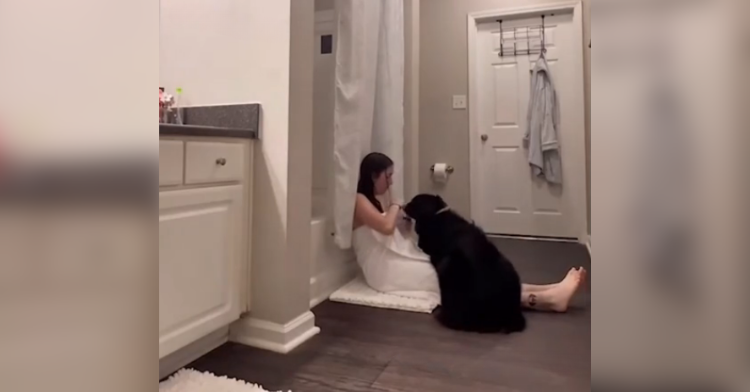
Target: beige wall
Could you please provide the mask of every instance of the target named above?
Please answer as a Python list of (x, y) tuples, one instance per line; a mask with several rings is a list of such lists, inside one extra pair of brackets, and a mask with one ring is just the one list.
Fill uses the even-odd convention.
[[(255, 143), (253, 218), (251, 305), (250, 317), (282, 325), (309, 311), (310, 249), (312, 138), (313, 26), (313, 4), (306, 0), (276, 0), (272, 2), (253, 0), (266, 18), (273, 16), (284, 22), (268, 27), (263, 36), (281, 36), (285, 38), (273, 51), (266, 52), (260, 57), (273, 56), (281, 60), (275, 71), (282, 80), (269, 88), (286, 99), (275, 101), (261, 101), (264, 118), (270, 112), (280, 111), (284, 113), (283, 120), (273, 125), (264, 119), (261, 140)], [(245, 324), (237, 324), (237, 335), (248, 335), (254, 330), (244, 331)]]
[(419, 193), (419, 103), (420, 87), (419, 83), (420, 63), (420, 0), (404, 0), (405, 39), (405, 68), (404, 111), (405, 120), (404, 135), (404, 196), (407, 200)]
[(590, 49), (588, 45), (591, 41), (591, 25), (590, 8), (591, 0), (583, 0), (584, 10), (584, 48), (585, 58), (584, 65), (585, 77), (584, 81), (585, 85), (586, 133), (586, 156), (587, 178), (587, 210), (588, 228), (589, 238), (591, 235), (591, 62)]
[(315, 4), (315, 11), (330, 10), (334, 9), (335, 5), (335, 0), (314, 0)]
[(226, 0), (219, 2), (210, 2), (198, 0), (160, 0), (160, 45), (159, 49), (160, 85), (172, 94), (180, 86), (183, 90), (180, 105), (195, 106), (255, 102), (264, 102), (264, 119), (269, 127), (286, 126), (286, 107), (275, 103), (286, 102), (288, 92), (281, 83), (288, 83), (287, 74), (277, 70), (289, 61), (288, 55), (289, 31), (285, 26), (289, 23), (288, 1), (271, 4), (262, 0)]
[(285, 262), (279, 275), (283, 277), (284, 287), (277, 289), (275, 293), (286, 300), (282, 306), (288, 306), (287, 318), (290, 320), (309, 310), (310, 298), (311, 242), (312, 177), (314, 48), (314, 4), (308, 0), (291, 0), (291, 23), (289, 113), (289, 171), (288, 182), (287, 253)]
[[(467, 14), (474, 12), (504, 8), (555, 3), (553, 0), (430, 0), (421, 2), (420, 13), (420, 61), (419, 166), (420, 192), (441, 193), (453, 207), (466, 216), (470, 216), (469, 149), (469, 111), (451, 109), (451, 96), (457, 94), (468, 95)], [(590, 36), (589, 0), (584, 0), (584, 29), (586, 60), (585, 70), (587, 111), (586, 116), (587, 158), (589, 154), (590, 117), (588, 111), (590, 104), (590, 63), (588, 55), (588, 43)], [(443, 187), (435, 186), (430, 179), (429, 166), (436, 162), (446, 162), (457, 168), (449, 183)]]

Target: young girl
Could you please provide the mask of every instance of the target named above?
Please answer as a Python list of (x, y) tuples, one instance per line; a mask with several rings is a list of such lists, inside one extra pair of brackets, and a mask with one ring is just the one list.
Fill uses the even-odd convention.
[[(406, 295), (430, 295), (439, 298), (440, 292), (436, 273), (426, 254), (419, 249), (409, 235), (409, 225), (403, 220), (402, 201), (391, 199), (390, 190), (394, 167), (393, 161), (385, 155), (377, 152), (366, 156), (361, 162), (354, 215), (352, 244), (358, 263), (362, 269), (366, 282), (374, 289), (382, 292)], [(565, 312), (572, 297), (585, 280), (586, 272), (583, 268), (571, 269), (565, 278), (559, 283), (548, 285), (532, 285), (524, 284), (522, 290), (522, 305), (531, 309), (561, 312)]]

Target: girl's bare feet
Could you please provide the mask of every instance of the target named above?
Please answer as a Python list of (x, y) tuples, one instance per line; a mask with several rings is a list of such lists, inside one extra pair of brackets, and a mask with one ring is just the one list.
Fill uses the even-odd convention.
[(557, 312), (566, 312), (573, 295), (578, 291), (585, 281), (587, 276), (587, 271), (583, 268), (575, 268), (570, 270), (565, 278), (553, 288), (552, 288), (547, 292), (550, 300), (550, 309)]
[[(587, 276), (587, 272), (583, 267), (579, 267), (577, 268), (573, 268), (567, 273), (566, 277), (563, 281), (566, 279), (571, 278), (571, 276), (577, 274), (581, 274), (582, 276), (582, 282), (585, 282)], [(563, 282), (558, 283), (559, 284)]]

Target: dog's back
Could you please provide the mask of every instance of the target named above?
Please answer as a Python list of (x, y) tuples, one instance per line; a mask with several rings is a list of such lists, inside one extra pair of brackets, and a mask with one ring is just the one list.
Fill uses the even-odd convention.
[(489, 333), (501, 332), (510, 333), (523, 331), (527, 325), (521, 310), (521, 284), (520, 279), (514, 267), (489, 240), (482, 230), (451, 211), (436, 216), (425, 234), (420, 233), (420, 244), (433, 249), (433, 262), (438, 272), (441, 290), (442, 304), (436, 315), (437, 319), (448, 328), (466, 331)]

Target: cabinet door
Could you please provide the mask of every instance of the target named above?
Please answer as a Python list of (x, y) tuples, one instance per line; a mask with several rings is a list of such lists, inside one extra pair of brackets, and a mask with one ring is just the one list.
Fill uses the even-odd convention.
[(242, 186), (233, 186), (161, 192), (159, 198), (159, 358), (166, 356), (239, 318), (239, 272), (240, 238), (242, 211)]

